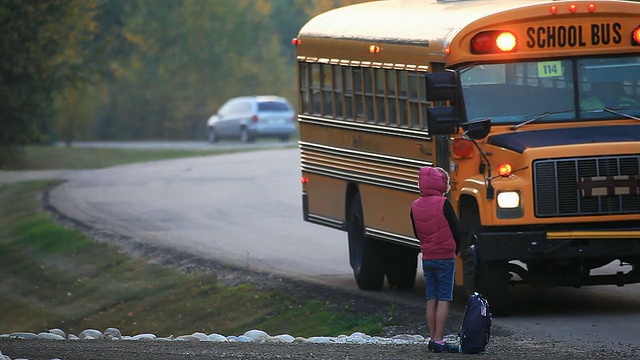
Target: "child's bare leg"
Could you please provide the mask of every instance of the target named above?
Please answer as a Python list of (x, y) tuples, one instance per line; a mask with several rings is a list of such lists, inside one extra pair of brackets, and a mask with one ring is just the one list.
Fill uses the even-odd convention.
[(426, 317), (429, 333), (432, 341), (441, 340), (442, 338), (438, 339), (436, 338), (437, 322), (436, 320), (437, 316), (437, 312), (438, 302), (435, 298), (431, 300), (427, 300), (426, 311)]

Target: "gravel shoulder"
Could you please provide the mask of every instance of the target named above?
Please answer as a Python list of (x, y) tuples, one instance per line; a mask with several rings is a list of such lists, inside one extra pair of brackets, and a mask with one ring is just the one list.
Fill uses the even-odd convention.
[[(0, 339), (0, 351), (11, 359), (136, 359), (147, 360), (199, 358), (226, 359), (348, 359), (352, 360), (395, 359), (422, 359), (427, 358), (454, 359), (469, 356), (461, 354), (431, 354), (424, 344), (392, 345), (316, 344), (304, 343), (282, 344), (187, 342), (135, 341), (98, 341), (94, 340), (72, 341)], [(427, 334), (424, 316), (424, 307), (396, 302), (395, 296), (387, 299), (364, 292), (343, 290), (275, 275), (240, 268), (168, 249), (152, 246), (130, 238), (96, 231), (87, 225), (67, 217), (49, 204), (47, 194), (43, 194), (43, 207), (60, 223), (83, 231), (97, 240), (120, 246), (133, 256), (141, 256), (161, 264), (176, 267), (186, 272), (195, 271), (211, 271), (216, 273), (221, 282), (231, 286), (243, 283), (250, 283), (262, 289), (275, 289), (296, 294), (302, 298), (319, 299), (333, 303), (337, 307), (353, 309), (364, 316), (380, 313), (380, 309), (395, 309), (387, 320), (390, 324), (380, 336), (387, 337), (402, 334)], [(494, 323), (491, 340), (485, 356), (492, 359), (575, 359), (579, 358), (600, 359), (626, 359), (639, 357), (638, 349), (603, 348), (597, 351), (572, 344), (552, 340), (542, 341), (528, 339), (527, 335), (517, 329), (504, 327)], [(456, 334), (462, 321), (462, 311), (454, 307), (450, 313), (446, 334)]]

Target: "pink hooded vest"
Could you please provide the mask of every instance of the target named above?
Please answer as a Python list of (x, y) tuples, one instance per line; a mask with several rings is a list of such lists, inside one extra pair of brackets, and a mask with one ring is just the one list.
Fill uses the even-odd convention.
[(455, 258), (456, 243), (444, 213), (444, 203), (447, 199), (442, 195), (448, 190), (448, 178), (442, 171), (432, 167), (422, 167), (419, 173), (419, 185), (421, 197), (416, 200), (412, 203), (412, 212), (417, 236), (420, 242), (420, 247), (423, 260), (449, 259)]

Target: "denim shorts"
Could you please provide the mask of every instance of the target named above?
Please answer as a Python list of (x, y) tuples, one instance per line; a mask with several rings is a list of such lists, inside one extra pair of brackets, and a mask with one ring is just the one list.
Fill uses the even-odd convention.
[(425, 281), (426, 296), (428, 300), (449, 301), (449, 302), (453, 300), (453, 293), (455, 269), (455, 259), (440, 259), (436, 260), (423, 260), (423, 269)]

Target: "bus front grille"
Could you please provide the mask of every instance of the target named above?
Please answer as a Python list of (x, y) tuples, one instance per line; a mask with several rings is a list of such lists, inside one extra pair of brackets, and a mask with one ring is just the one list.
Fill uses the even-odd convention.
[(536, 217), (574, 216), (628, 214), (640, 214), (639, 176), (640, 172), (640, 155), (626, 155), (620, 156), (556, 159), (535, 161), (533, 165), (535, 210)]

